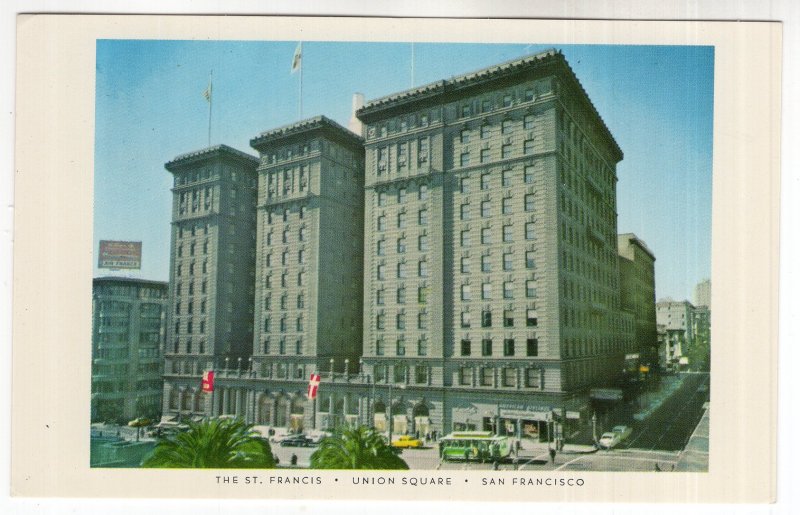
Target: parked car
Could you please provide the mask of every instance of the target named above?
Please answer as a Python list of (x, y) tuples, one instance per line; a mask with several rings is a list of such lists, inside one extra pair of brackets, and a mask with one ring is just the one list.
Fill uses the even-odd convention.
[(402, 435), (397, 440), (392, 442), (392, 446), (399, 448), (419, 448), (423, 447), (423, 442), (409, 435)]
[(628, 426), (623, 425), (620, 425), (613, 427), (612, 432), (619, 434), (619, 440), (622, 441), (626, 439), (630, 436), (632, 432), (632, 428)]
[(310, 447), (315, 445), (313, 440), (309, 438), (304, 435), (294, 435), (294, 436), (283, 439), (280, 442), (280, 446), (285, 447)]
[(598, 442), (599, 446), (607, 449), (611, 449), (620, 443), (620, 437), (618, 433), (612, 432), (605, 432), (601, 437)]

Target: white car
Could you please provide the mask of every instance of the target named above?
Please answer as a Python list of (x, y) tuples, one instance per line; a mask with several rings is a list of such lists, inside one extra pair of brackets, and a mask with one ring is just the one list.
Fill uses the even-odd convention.
[(621, 425), (613, 427), (612, 432), (619, 434), (619, 440), (622, 441), (629, 437), (632, 432), (632, 428), (624, 425)]
[(601, 437), (598, 442), (599, 446), (607, 449), (611, 449), (620, 443), (620, 437), (618, 433), (612, 432), (605, 432)]

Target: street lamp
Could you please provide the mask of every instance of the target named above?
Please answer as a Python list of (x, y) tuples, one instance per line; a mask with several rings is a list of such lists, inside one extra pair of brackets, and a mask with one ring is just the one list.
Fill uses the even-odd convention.
[(596, 425), (596, 412), (593, 412), (592, 419), (593, 439), (595, 443), (597, 442)]
[(332, 379), (334, 375), (334, 358), (331, 358), (330, 361), (330, 373)]
[(345, 379), (347, 379), (349, 375), (349, 359), (345, 359), (344, 362)]

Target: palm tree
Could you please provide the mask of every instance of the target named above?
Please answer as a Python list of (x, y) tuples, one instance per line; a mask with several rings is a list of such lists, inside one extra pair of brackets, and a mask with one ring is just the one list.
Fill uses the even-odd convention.
[(311, 468), (322, 469), (391, 469), (406, 470), (410, 467), (398, 456), (399, 451), (387, 444), (383, 437), (371, 429), (362, 426), (354, 429), (340, 429), (334, 435), (324, 438), (320, 443), (320, 447), (311, 455)]
[(241, 419), (211, 419), (196, 423), (191, 423), (188, 430), (160, 441), (155, 448), (153, 454), (143, 463), (143, 467), (158, 468), (274, 468), (275, 464), (268, 441), (263, 438)]

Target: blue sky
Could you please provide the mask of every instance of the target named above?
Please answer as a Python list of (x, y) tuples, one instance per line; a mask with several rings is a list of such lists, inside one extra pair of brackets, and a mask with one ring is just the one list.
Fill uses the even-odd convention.
[[(168, 280), (171, 176), (162, 165), (177, 155), (208, 146), (208, 105), (202, 95), (213, 69), (214, 91), (211, 144), (222, 143), (255, 154), (248, 141), (262, 131), (298, 120), (299, 74), (289, 74), (296, 42), (102, 40), (97, 42), (94, 250), (101, 239), (143, 241), (142, 271), (112, 272), (95, 268), (94, 275), (120, 275), (158, 280)], [(710, 276), (713, 91), (713, 47), (639, 46), (430, 44), (415, 44), (414, 84), (419, 85), (454, 76), (553, 47), (561, 49), (626, 156), (618, 166), (618, 232), (635, 232), (656, 254), (656, 296), (692, 299), (694, 284)], [(411, 45), (399, 43), (303, 43), (303, 117), (324, 114), (346, 126), (349, 119), (353, 92), (362, 92), (367, 100), (411, 87)]]

